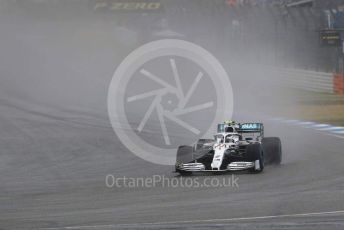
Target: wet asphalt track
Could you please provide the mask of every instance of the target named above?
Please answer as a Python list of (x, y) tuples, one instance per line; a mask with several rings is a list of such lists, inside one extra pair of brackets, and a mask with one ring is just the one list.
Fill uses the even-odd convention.
[[(1, 198), (0, 221), (2, 229), (29, 229), (74, 227), (80, 229), (109, 229), (116, 228), (133, 229), (186, 228), (193, 229), (213, 227), (219, 229), (343, 229), (344, 225), (343, 219), (344, 213), (329, 213), (301, 216), (293, 216), (293, 214), (328, 212), (344, 210), (344, 177), (343, 139), (312, 130), (266, 121), (266, 136), (278, 133), (283, 142), (283, 164), (279, 167), (266, 167), (264, 173), (256, 175), (245, 173), (237, 173), (239, 187), (213, 188), (166, 188), (160, 184), (153, 188), (106, 188), (104, 177), (108, 174), (131, 177), (148, 177), (154, 175), (163, 175), (170, 178), (178, 175), (172, 173), (173, 167), (160, 166), (143, 161), (129, 152), (118, 142), (106, 117), (92, 116), (85, 111), (64, 111), (52, 108), (41, 107), (29, 108), (26, 103), (1, 99), (1, 155), (0, 168)], [(227, 219), (247, 217), (263, 217), (265, 216), (278, 216), (259, 219)], [(200, 183), (209, 176), (196, 175)], [(232, 176), (228, 174), (215, 176), (219, 179)]]
[[(107, 88), (119, 57), (109, 51), (111, 45), (92, 46), (94, 40), (86, 40), (84, 44), (65, 35), (58, 37), (40, 32), (42, 27), (49, 31), (50, 25), (42, 24), (27, 31), (25, 26), (18, 28), (7, 28), (0, 47), (8, 56), (2, 56), (0, 106), (0, 229), (159, 229), (209, 229), (344, 229), (344, 212), (334, 212), (344, 210), (344, 139), (327, 135), (313, 130), (280, 124), (267, 119), (278, 107), (292, 102), (292, 98), (284, 95), (275, 96), (273, 88), (269, 85), (259, 91), (248, 88), (246, 74), (231, 72), (235, 96), (235, 118), (241, 121), (258, 119), (265, 122), (266, 136), (277, 135), (281, 137), (283, 145), (283, 164), (279, 167), (267, 167), (262, 174), (237, 173), (239, 188), (165, 188), (159, 185), (153, 188), (106, 188), (104, 178), (107, 174), (130, 177), (148, 177), (154, 175), (164, 175), (169, 178), (176, 177), (172, 167), (155, 165), (140, 159), (128, 151), (117, 139), (108, 120), (106, 108)], [(11, 33), (21, 31), (23, 35), (13, 42)], [(62, 27), (61, 32), (72, 31), (73, 24), (66, 28)], [(210, 176), (195, 175), (201, 182)], [(215, 176), (220, 179), (232, 176), (228, 174)], [(261, 217), (265, 218), (239, 219), (244, 217)], [(94, 51), (93, 56), (84, 55)], [(37, 37), (30, 37), (30, 32)]]

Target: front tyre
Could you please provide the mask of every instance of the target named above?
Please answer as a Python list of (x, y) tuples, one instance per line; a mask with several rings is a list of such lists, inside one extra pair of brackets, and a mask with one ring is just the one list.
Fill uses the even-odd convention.
[(256, 144), (252, 144), (247, 146), (247, 157), (249, 161), (254, 162), (254, 167), (250, 169), (250, 172), (255, 173), (261, 173), (264, 169), (264, 159), (263, 150), (261, 144), (257, 143)]
[(192, 172), (188, 171), (186, 171), (178, 169), (177, 165), (180, 163), (186, 162), (190, 162), (193, 161), (193, 148), (192, 146), (182, 145), (184, 146), (179, 146), (177, 152), (176, 160), (175, 171), (181, 175), (182, 176), (187, 176), (192, 175)]

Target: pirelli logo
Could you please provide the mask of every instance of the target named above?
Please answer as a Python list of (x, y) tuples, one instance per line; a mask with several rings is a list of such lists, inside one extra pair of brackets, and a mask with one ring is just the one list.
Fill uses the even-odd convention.
[(94, 7), (94, 10), (104, 10), (128, 12), (133, 11), (157, 11), (162, 9), (162, 5), (161, 2), (157, 1), (125, 1), (105, 0), (98, 0), (100, 1), (96, 1), (96, 3)]

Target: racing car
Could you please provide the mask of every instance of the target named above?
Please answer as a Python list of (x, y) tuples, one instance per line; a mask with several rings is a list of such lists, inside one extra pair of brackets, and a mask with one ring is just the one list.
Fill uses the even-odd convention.
[(282, 150), (280, 137), (264, 137), (264, 127), (262, 123), (237, 123), (233, 121), (226, 121), (217, 125), (217, 132), (212, 139), (199, 139), (194, 146), (179, 146), (176, 158), (175, 171), (182, 175), (189, 175), (193, 172), (222, 172), (229, 171), (248, 170), (253, 173), (261, 173), (266, 164), (280, 164), (282, 159)]

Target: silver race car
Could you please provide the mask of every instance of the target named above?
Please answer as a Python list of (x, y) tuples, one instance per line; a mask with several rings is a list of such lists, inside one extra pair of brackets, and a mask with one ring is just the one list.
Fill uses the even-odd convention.
[(264, 127), (262, 123), (237, 123), (233, 121), (228, 121), (217, 125), (217, 132), (214, 136), (214, 139), (201, 139), (193, 146), (181, 146), (178, 148), (175, 167), (175, 171), (183, 175), (193, 174), (191, 172), (201, 172), (203, 171), (218, 172), (244, 170), (248, 170), (254, 173), (259, 173), (263, 171), (265, 164), (280, 164), (282, 159), (281, 142), (279, 137), (264, 137)]

